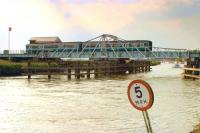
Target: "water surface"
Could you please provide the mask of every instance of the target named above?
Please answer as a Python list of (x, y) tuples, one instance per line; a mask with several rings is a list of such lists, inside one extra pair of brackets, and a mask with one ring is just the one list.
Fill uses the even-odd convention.
[(200, 114), (200, 81), (185, 80), (181, 78), (182, 69), (172, 68), (172, 64), (165, 63), (154, 67), (151, 72), (132, 75), (119, 76), (96, 79), (90, 79), (74, 80), (68, 81), (66, 76), (53, 76), (53, 79), (49, 80), (48, 81), (47, 76), (33, 76), (33, 79), (27, 81), (27, 77), (14, 77), (0, 78), (0, 132), (3, 133), (83, 133), (145, 133), (146, 131), (143, 120), (142, 113), (133, 108), (129, 102), (127, 96), (127, 87), (130, 81), (134, 79), (142, 79), (147, 81), (152, 86), (155, 97), (155, 102), (151, 109), (148, 111), (150, 116), (154, 133), (187, 133), (192, 130), (193, 126), (199, 122)]

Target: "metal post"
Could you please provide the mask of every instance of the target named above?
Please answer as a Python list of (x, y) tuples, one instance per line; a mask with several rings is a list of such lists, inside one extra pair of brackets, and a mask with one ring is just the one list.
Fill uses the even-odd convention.
[(149, 112), (145, 111), (144, 112), (146, 116), (149, 129), (150, 133), (154, 133), (153, 132), (151, 124), (148, 113)]
[(146, 114), (145, 112), (147, 111), (142, 111), (143, 117), (145, 122), (146, 130), (147, 128), (147, 133), (151, 133), (149, 128), (147, 119)]

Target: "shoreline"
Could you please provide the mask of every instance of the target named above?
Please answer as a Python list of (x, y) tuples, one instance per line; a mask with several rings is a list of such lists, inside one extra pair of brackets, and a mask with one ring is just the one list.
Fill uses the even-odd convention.
[(194, 127), (193, 131), (189, 132), (192, 133), (200, 133), (200, 123)]

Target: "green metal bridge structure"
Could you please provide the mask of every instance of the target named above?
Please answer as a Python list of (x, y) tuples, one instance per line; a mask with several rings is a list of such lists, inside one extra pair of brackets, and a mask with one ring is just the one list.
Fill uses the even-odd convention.
[(82, 60), (97, 59), (105, 58), (110, 59), (127, 58), (135, 60), (146, 60), (167, 59), (188, 58), (189, 58), (189, 54), (191, 50), (184, 49), (166, 48), (157, 47), (153, 47), (151, 41), (147, 41), (141, 45), (135, 45), (131, 44), (129, 40), (126, 40), (113, 35), (105, 34), (99, 36), (84, 42), (81, 42), (81, 44), (72, 46), (69, 46), (64, 43), (60, 43), (57, 47), (52, 48), (48, 48), (44, 47), (48, 44), (39, 44), (39, 47), (35, 48), (28, 48), (27, 47), (25, 51), (10, 51), (6, 53), (2, 51), (0, 53), (0, 58), (12, 57), (15, 58), (51, 58), (72, 59), (78, 59)]

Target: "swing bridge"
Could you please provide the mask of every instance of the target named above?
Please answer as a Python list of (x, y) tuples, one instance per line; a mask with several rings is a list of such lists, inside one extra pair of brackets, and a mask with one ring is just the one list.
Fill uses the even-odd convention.
[[(25, 51), (9, 51), (6, 53), (2, 51), (0, 53), (0, 58), (10, 57), (13, 58), (54, 58), (75, 59), (83, 59), (81, 60), (90, 59), (108, 58), (112, 59), (127, 58), (135, 60), (145, 60), (166, 59), (188, 58), (189, 58), (189, 54), (191, 50), (184, 49), (166, 48), (159, 47), (155, 47), (147, 43), (146, 44), (144, 43), (140, 45), (135, 45), (131, 43), (130, 44), (130, 40), (125, 40), (116, 36), (107, 34), (102, 35), (94, 38), (84, 42), (82, 42), (78, 45), (71, 46), (67, 46), (65, 42), (56, 43), (58, 47), (50, 48), (44, 47), (50, 44), (45, 43), (37, 44), (39, 46), (36, 48), (32, 48), (28, 47)], [(152, 42), (150, 41), (145, 41), (148, 42)]]

